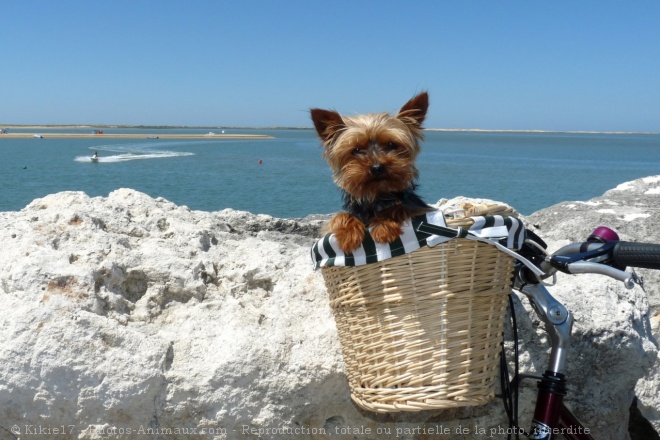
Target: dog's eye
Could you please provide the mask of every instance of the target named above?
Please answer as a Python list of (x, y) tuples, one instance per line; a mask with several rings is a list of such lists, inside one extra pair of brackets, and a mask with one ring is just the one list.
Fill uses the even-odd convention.
[(366, 153), (366, 151), (365, 150), (358, 147), (357, 147), (353, 149), (352, 154), (355, 155), (361, 155)]
[(397, 144), (394, 142), (388, 142), (386, 145), (386, 149), (392, 151), (392, 150), (396, 150), (398, 148), (398, 144)]

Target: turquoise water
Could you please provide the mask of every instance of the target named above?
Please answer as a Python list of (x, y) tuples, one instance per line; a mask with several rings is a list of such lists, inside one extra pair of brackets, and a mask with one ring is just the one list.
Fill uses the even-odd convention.
[[(282, 217), (300, 217), (316, 213), (330, 213), (341, 209), (341, 196), (331, 180), (331, 173), (321, 156), (322, 150), (312, 130), (231, 130), (242, 133), (271, 134), (275, 140), (244, 140), (84, 139), (0, 139), (0, 211), (20, 210), (34, 199), (60, 191), (83, 191), (91, 196), (105, 196), (117, 188), (131, 188), (198, 210), (213, 211), (230, 208)], [(494, 199), (508, 203), (525, 215), (562, 201), (591, 199), (623, 182), (660, 173), (660, 135), (608, 135), (602, 134), (427, 132), (419, 162), (421, 195), (429, 202), (461, 195)], [(206, 133), (199, 130), (143, 130), (149, 133)], [(88, 159), (95, 150), (99, 152), (101, 160), (94, 164)]]

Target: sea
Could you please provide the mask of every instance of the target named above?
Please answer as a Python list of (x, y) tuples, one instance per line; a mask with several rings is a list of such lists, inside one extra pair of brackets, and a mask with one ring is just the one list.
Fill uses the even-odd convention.
[[(93, 197), (104, 196), (119, 188), (130, 188), (186, 206), (193, 210), (216, 211), (229, 208), (285, 218), (298, 218), (313, 214), (333, 213), (341, 209), (341, 195), (322, 156), (323, 151), (314, 131), (310, 129), (224, 129), (226, 134), (267, 134), (273, 139), (147, 139), (147, 134), (205, 134), (209, 129), (104, 129), (105, 134), (114, 132), (144, 134), (141, 139), (83, 138), (0, 138), (0, 211), (19, 211), (36, 198), (63, 191), (81, 191)], [(509, 204), (522, 214), (527, 215), (563, 201), (585, 201), (598, 196), (624, 182), (660, 173), (660, 134), (619, 134), (520, 132), (427, 131), (417, 165), (419, 172), (419, 194), (429, 203), (458, 196), (491, 199)], [(97, 150), (101, 159), (95, 164), (89, 158)], [(54, 131), (50, 130), (24, 130), (33, 133)], [(70, 130), (67, 132), (88, 132), (92, 130)]]

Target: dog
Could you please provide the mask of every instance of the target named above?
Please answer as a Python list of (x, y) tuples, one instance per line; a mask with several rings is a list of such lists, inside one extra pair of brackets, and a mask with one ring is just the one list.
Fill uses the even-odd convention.
[(420, 143), (424, 137), (422, 126), (429, 104), (428, 92), (422, 92), (411, 99), (393, 116), (387, 113), (363, 114), (350, 117), (341, 115), (335, 111), (315, 108), (310, 110), (312, 120), (323, 145), (323, 155), (332, 170), (334, 181), (342, 191), (345, 212), (336, 213), (329, 222), (327, 229), (334, 234), (342, 251), (348, 254), (360, 247), (368, 227), (375, 242), (390, 243), (398, 238), (402, 233), (401, 225), (411, 218), (433, 210), (415, 192), (418, 173), (415, 162), (420, 150)]

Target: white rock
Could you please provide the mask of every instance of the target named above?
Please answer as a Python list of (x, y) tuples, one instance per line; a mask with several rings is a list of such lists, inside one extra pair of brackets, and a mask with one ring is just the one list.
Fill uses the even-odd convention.
[[(602, 196), (581, 204), (563, 203), (540, 211), (528, 217), (529, 224), (538, 226), (537, 232), (550, 243), (564, 239), (570, 241), (582, 241), (598, 226), (605, 225), (615, 229), (622, 240), (655, 243), (660, 243), (660, 232), (657, 228), (660, 218), (660, 176), (652, 176), (621, 184)], [(631, 359), (637, 360), (640, 356), (646, 359), (654, 353), (649, 347), (649, 343), (656, 347), (660, 334), (658, 320), (660, 313), (660, 271), (637, 269), (636, 273), (644, 277), (646, 296), (636, 293), (639, 289), (627, 292), (607, 279), (605, 292), (611, 296), (614, 292), (619, 299), (614, 302), (603, 303), (602, 295), (595, 291), (590, 298), (591, 307), (599, 311), (614, 307), (620, 311), (619, 316), (613, 315), (615, 328), (628, 316), (632, 325), (644, 341), (645, 355), (630, 353)], [(652, 369), (642, 376), (636, 386), (632, 383), (639, 400), (638, 407), (645, 418), (660, 432), (660, 398), (658, 392), (660, 388), (660, 358), (656, 358)], [(614, 370), (608, 375), (603, 375), (599, 380), (610, 383), (621, 375)], [(610, 350), (598, 352), (605, 363), (611, 364)], [(624, 338), (615, 347), (629, 347), (628, 340)], [(593, 206), (608, 206), (607, 212), (600, 212)], [(611, 333), (613, 328), (605, 326), (605, 333)], [(598, 334), (592, 327), (589, 333)], [(602, 279), (595, 279), (594, 283), (601, 283)], [(646, 311), (646, 300), (651, 309)], [(588, 314), (598, 311), (583, 310)], [(612, 337), (621, 337), (615, 331)], [(631, 391), (625, 401), (630, 401)], [(576, 311), (576, 318), (580, 321), (580, 316)], [(591, 320), (587, 320), (588, 326), (592, 326)], [(567, 297), (567, 304), (572, 300)], [(596, 380), (589, 377), (589, 382)]]
[[(489, 430), (508, 426), (499, 400), (483, 407), (414, 414), (375, 415), (360, 411), (350, 401), (339, 344), (321, 275), (312, 271), (308, 252), (323, 219), (287, 220), (229, 210), (212, 213), (195, 211), (124, 188), (104, 197), (91, 198), (82, 193), (64, 192), (36, 200), (19, 212), (0, 213), (0, 342), (0, 422), (0, 433), (35, 424), (70, 428), (69, 438), (93, 439), (113, 436), (188, 439), (193, 430), (210, 438), (325, 438), (323, 431), (338, 439), (421, 438), (420, 430), (442, 425), (453, 433), (460, 426), (469, 426), (471, 434), (462, 438), (485, 438), (474, 433), (474, 426)], [(614, 282), (584, 277), (566, 280), (553, 291), (577, 316), (569, 370), (571, 385), (568, 402), (602, 440), (627, 438), (627, 414), (637, 380), (647, 374), (657, 356), (650, 329), (647, 299), (640, 289), (627, 291)], [(559, 205), (528, 217), (552, 246), (566, 240), (584, 239), (586, 231), (596, 226), (587, 215), (591, 206), (575, 202), (570, 214)], [(547, 345), (526, 305), (518, 303), (523, 372), (534, 373), (545, 369)], [(613, 200), (623, 239), (631, 239), (657, 225), (657, 205), (633, 206), (651, 216), (626, 222), (625, 194)], [(531, 381), (524, 389), (521, 402), (523, 427), (527, 427), (534, 385)], [(655, 182), (629, 182), (627, 191), (650, 191)], [(658, 301), (658, 279), (649, 277), (647, 292)], [(650, 398), (642, 403), (656, 412), (660, 406)], [(660, 241), (657, 233), (646, 241)]]

